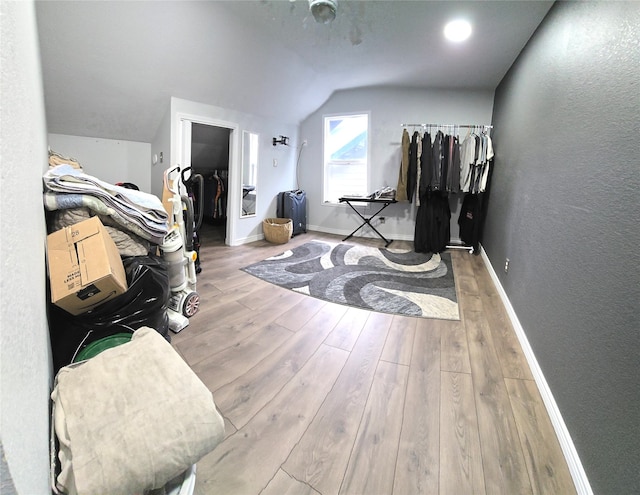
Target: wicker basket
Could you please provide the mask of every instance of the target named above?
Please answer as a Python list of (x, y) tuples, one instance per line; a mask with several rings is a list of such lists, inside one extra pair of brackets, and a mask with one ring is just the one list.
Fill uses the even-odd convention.
[(265, 239), (270, 242), (276, 244), (282, 244), (287, 243), (292, 236), (293, 228), (292, 220), (287, 218), (268, 218), (263, 221), (263, 228)]

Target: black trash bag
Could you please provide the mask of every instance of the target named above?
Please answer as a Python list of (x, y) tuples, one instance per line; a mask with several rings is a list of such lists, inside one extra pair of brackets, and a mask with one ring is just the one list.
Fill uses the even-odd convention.
[(50, 307), (49, 323), (55, 373), (63, 366), (71, 363), (79, 351), (94, 341), (122, 332), (132, 332), (143, 326), (153, 328), (170, 341), (168, 317), (166, 311), (170, 294), (169, 277), (166, 264), (157, 256), (123, 257), (128, 287), (126, 292), (84, 314), (74, 316), (51, 303)]
[(127, 326), (135, 330), (143, 326), (147, 326), (155, 329), (164, 336), (168, 335), (168, 320), (166, 316), (166, 309), (170, 294), (169, 277), (166, 265), (160, 258), (153, 256), (123, 258), (123, 263), (127, 277), (128, 289), (125, 293), (114, 298), (88, 312), (76, 317), (90, 322), (93, 327), (119, 324)]

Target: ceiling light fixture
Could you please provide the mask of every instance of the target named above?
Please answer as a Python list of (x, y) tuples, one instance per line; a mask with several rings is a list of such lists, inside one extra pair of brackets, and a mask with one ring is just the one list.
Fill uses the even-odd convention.
[(338, 4), (337, 0), (309, 0), (309, 8), (316, 22), (326, 24), (331, 22), (336, 18), (337, 4)]
[(459, 42), (464, 41), (470, 37), (472, 30), (471, 24), (467, 21), (463, 20), (455, 20), (450, 22), (445, 26), (444, 30), (444, 34), (447, 39), (454, 42)]

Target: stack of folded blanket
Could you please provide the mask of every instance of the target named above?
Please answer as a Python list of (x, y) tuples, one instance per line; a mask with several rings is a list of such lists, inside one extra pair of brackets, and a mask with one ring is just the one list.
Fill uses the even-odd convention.
[[(157, 245), (161, 245), (169, 229), (168, 215), (159, 198), (151, 194), (106, 183), (67, 164), (62, 164), (48, 170), (43, 176), (44, 190), (44, 205), (47, 210), (57, 212), (65, 210), (81, 209), (90, 210), (91, 214), (99, 216), (103, 223), (119, 229), (127, 233)], [(58, 226), (70, 225), (66, 221), (58, 219)], [(72, 214), (84, 216), (84, 214), (76, 211)]]
[(53, 150), (49, 149), (49, 167), (52, 168), (62, 164), (66, 164), (71, 166), (76, 169), (82, 171), (83, 169), (80, 163), (74, 158), (66, 157), (59, 153)]

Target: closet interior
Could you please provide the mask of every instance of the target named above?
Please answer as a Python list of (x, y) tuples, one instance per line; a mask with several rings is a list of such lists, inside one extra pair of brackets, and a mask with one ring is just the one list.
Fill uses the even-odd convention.
[(227, 223), (230, 144), (230, 129), (206, 124), (192, 123), (191, 152), (191, 164), (193, 173), (203, 175), (203, 191), (202, 206), (203, 210), (202, 233), (204, 242), (225, 242)]

